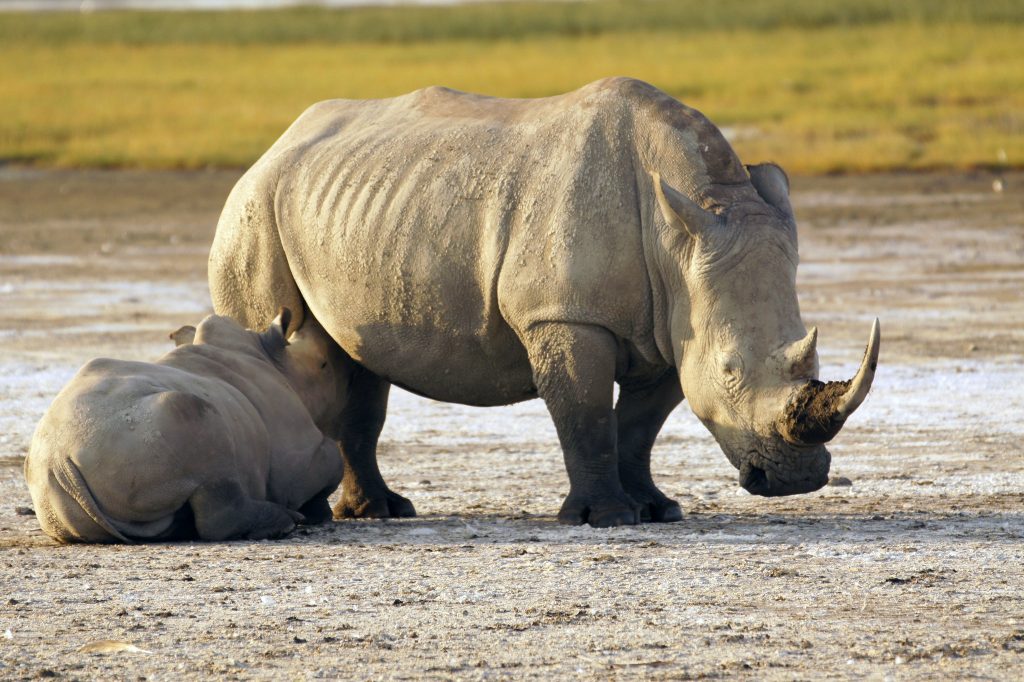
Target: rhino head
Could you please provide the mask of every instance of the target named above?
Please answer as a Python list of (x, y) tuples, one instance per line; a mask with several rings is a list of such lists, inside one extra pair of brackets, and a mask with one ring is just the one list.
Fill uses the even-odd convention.
[(798, 259), (796, 224), (788, 196), (788, 179), (779, 167), (768, 164), (747, 167), (756, 196), (727, 205), (720, 213), (706, 210), (652, 173), (659, 211), (668, 225), (675, 265), (669, 334), (684, 395), (695, 414), (712, 433), (732, 464), (739, 470), (739, 484), (754, 495), (775, 496), (815, 491), (827, 483), (831, 457), (824, 444), (833, 438), (867, 394), (873, 379), (879, 351), (879, 326), (876, 318), (860, 369), (851, 381), (818, 382), (817, 329), (803, 326), (796, 293), (796, 274)]
[(196, 329), (187, 325), (170, 334), (177, 346), (206, 343), (220, 348), (263, 355), (272, 362), (300, 399), (317, 426), (322, 429), (337, 417), (336, 396), (347, 378), (338, 371), (339, 364), (335, 357), (338, 352), (313, 316), (307, 313), (297, 329), (289, 330), (293, 317), (289, 309), (283, 306), (270, 325), (262, 332), (247, 330), (230, 318), (216, 315), (207, 316)]
[(312, 314), (306, 312), (296, 329), (291, 311), (283, 306), (277, 316), (266, 330), (258, 335), (264, 351), (279, 369), (305, 405), (317, 427), (323, 430), (336, 423), (343, 406), (335, 397), (345, 391), (349, 377), (345, 369), (348, 365), (339, 357), (344, 353), (332, 341)]

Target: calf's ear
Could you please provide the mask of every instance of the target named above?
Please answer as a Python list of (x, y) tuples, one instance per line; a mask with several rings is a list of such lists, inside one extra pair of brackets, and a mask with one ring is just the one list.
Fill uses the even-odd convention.
[(176, 346), (187, 345), (193, 344), (196, 333), (196, 328), (190, 325), (186, 325), (169, 334), (169, 338), (173, 340)]
[(273, 358), (277, 358), (289, 344), (285, 335), (291, 319), (291, 312), (286, 306), (279, 309), (278, 314), (265, 331), (260, 334), (260, 340), (266, 352)]
[(783, 213), (790, 221), (794, 221), (794, 214), (789, 199), (789, 191), (790, 187), (788, 177), (781, 167), (772, 163), (765, 163), (746, 166), (752, 184), (763, 200)]

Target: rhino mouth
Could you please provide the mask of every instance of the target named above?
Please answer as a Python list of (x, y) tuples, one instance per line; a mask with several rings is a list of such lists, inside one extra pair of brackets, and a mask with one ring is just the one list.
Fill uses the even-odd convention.
[(769, 495), (771, 487), (768, 481), (767, 474), (765, 470), (759, 467), (749, 464), (740, 469), (739, 484), (746, 490), (752, 494), (759, 495)]
[(819, 489), (827, 484), (831, 457), (827, 449), (819, 447), (809, 448), (807, 452), (795, 453), (796, 457), (776, 458), (777, 461), (785, 461), (789, 466), (783, 467), (761, 455), (753, 455), (744, 460), (739, 469), (739, 485), (752, 494), (767, 497), (781, 496), (808, 493)]

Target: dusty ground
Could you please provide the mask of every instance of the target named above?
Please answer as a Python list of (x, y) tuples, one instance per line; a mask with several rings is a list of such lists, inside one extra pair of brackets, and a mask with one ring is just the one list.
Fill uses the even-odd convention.
[[(0, 679), (47, 677), (143, 679), (228, 678), (757, 678), (1021, 679), (1024, 662), (1024, 175), (1009, 175), (1000, 194), (987, 174), (795, 179), (794, 199), (801, 225), (801, 292), (805, 322), (819, 326), (823, 373), (827, 379), (851, 375), (875, 314), (883, 320), (882, 360), (873, 393), (834, 443), (833, 475), (852, 482), (795, 498), (759, 499), (738, 491), (736, 473), (685, 406), (672, 416), (656, 448), (655, 469), (663, 488), (682, 502), (686, 516), (681, 523), (610, 530), (559, 527), (552, 520), (567, 486), (552, 428), (539, 402), (485, 411), (395, 395), (380, 456), (386, 479), (415, 502), (422, 516), (403, 522), (345, 522), (304, 530), (281, 542), (104, 547), (56, 547), (38, 529), (21, 476), (21, 464), (36, 420), (79, 364), (97, 355), (152, 359), (170, 347), (165, 334), (208, 310), (204, 260), (216, 215), (236, 174), (53, 173), (0, 168)], [(78, 649), (103, 638), (129, 642), (150, 652), (85, 653)]]

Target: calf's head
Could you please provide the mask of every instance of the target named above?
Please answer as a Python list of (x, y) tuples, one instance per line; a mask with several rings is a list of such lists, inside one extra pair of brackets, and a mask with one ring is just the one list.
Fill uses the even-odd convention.
[(336, 396), (342, 392), (349, 377), (341, 370), (345, 364), (338, 359), (340, 351), (313, 316), (307, 313), (298, 329), (288, 332), (292, 317), (289, 308), (282, 308), (267, 330), (258, 335), (263, 349), (279, 369), (305, 405), (317, 426), (323, 429), (336, 419), (339, 406)]
[(874, 376), (879, 347), (879, 327), (876, 319), (860, 369), (851, 381), (818, 382), (817, 329), (806, 330), (800, 316), (795, 286), (798, 261), (796, 227), (788, 196), (788, 179), (777, 165), (748, 166), (754, 194), (719, 213), (708, 212), (653, 174), (656, 201), (669, 229), (679, 233), (673, 250), (678, 254), (669, 331), (683, 392), (693, 411), (709, 429), (739, 473), (739, 483), (752, 494), (771, 496), (810, 492), (823, 486), (827, 481), (831, 457), (824, 444), (833, 438), (866, 396)]
[(263, 332), (248, 331), (230, 318), (212, 315), (203, 320), (197, 328), (185, 327), (171, 334), (177, 345), (208, 343), (220, 348), (262, 355), (271, 361), (298, 396), (317, 425), (321, 429), (336, 416), (336, 397), (347, 378), (338, 369), (343, 366), (334, 355), (340, 353), (312, 315), (306, 315), (299, 328), (289, 332), (292, 315), (288, 308), (281, 308), (277, 316)]

